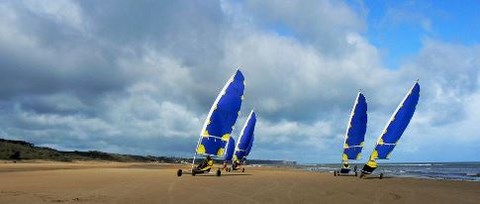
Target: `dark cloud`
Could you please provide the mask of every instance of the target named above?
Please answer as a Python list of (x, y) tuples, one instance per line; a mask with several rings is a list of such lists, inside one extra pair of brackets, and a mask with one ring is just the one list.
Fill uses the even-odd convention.
[[(0, 61), (2, 68), (2, 74), (0, 78), (0, 95), (4, 98), (26, 94), (52, 94), (60, 92), (72, 92), (86, 97), (90, 97), (117, 89), (121, 89), (131, 81), (115, 69), (113, 60), (109, 59), (109, 53), (101, 46), (77, 33), (71, 34), (67, 31), (75, 31), (67, 25), (56, 22), (37, 13), (33, 13), (20, 5), (15, 4), (10, 7), (14, 11), (15, 19), (2, 21), (2, 29), (9, 29), (7, 34), (0, 38)], [(5, 2), (3, 6), (9, 6), (9, 2)]]

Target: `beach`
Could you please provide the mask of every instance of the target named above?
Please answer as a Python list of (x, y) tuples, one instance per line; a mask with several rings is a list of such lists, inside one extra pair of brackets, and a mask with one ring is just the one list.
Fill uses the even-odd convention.
[(176, 177), (176, 170), (183, 166), (163, 164), (82, 162), (66, 163), (58, 162), (42, 162), (38, 163), (0, 163), (0, 203), (212, 203), (212, 201), (231, 203), (387, 203), (477, 203), (480, 196), (480, 182), (415, 179), (407, 178), (385, 178), (381, 180), (376, 178), (360, 179), (351, 176), (335, 177), (329, 173), (310, 172), (302, 169), (266, 167), (247, 167), (245, 173), (224, 174), (220, 177), (210, 174), (193, 176), (185, 174), (181, 177)]

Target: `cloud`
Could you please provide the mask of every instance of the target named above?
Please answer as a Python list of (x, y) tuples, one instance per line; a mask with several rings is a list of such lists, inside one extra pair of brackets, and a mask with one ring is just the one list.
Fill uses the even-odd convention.
[[(408, 59), (396, 70), (386, 69), (382, 60), (383, 52), (370, 43), (364, 33), (368, 23), (363, 10), (357, 10), (346, 2), (330, 1), (314, 1), (288, 6), (289, 2), (263, 1), (232, 2), (228, 1), (160, 2), (63, 1), (56, 3), (32, 1), (14, 2), (0, 2), (0, 137), (25, 140), (62, 149), (98, 150), (140, 154), (192, 156), (203, 121), (216, 96), (236, 67), (240, 67), (246, 78), (245, 100), (234, 133), (236, 138), (250, 109), (255, 108), (259, 118), (256, 130), (256, 141), (252, 154), (253, 158), (287, 159), (305, 162), (335, 162), (340, 160), (340, 153), (348, 117), (358, 89), (363, 89), (369, 105), (369, 124), (364, 155), (368, 155), (376, 138), (414, 80), (420, 78), (422, 91), (417, 113), (394, 154), (398, 161), (407, 161), (415, 154), (417, 159), (440, 158), (430, 146), (432, 142), (440, 146), (449, 143), (454, 134), (454, 148), (460, 148), (467, 144), (478, 144), (477, 112), (479, 79), (479, 47), (444, 43), (433, 39), (424, 39), (420, 53)], [(469, 155), (470, 160), (479, 159), (474, 155)], [(418, 156), (426, 148), (426, 153)]]
[(421, 82), (429, 89), (422, 90), (422, 96), (428, 99), (428, 105), (424, 106), (424, 110), (428, 111), (432, 117), (430, 122), (434, 125), (439, 126), (446, 124), (460, 122), (466, 118), (466, 107), (470, 101), (470, 97), (479, 91), (480, 72), (478, 68), (480, 65), (480, 55), (477, 54), (480, 47), (476, 46), (470, 47), (439, 42), (432, 40), (427, 40), (418, 56), (414, 58), (410, 64), (406, 65), (405, 71), (409, 74), (421, 76)]
[[(33, 13), (28, 10), (25, 5), (8, 2), (3, 2), (0, 8), (7, 12), (2, 12), (2, 21), (0, 21), (0, 45), (0, 62), (2, 66), (2, 74), (0, 78), (0, 96), (5, 97), (13, 97), (25, 94), (55, 94), (59, 92), (75, 92), (75, 94), (84, 94), (85, 98), (120, 88), (130, 81), (127, 77), (116, 71), (114, 65), (108, 58), (109, 53), (100, 51), (103, 47), (87, 37), (79, 34), (77, 30), (62, 23), (57, 22), (59, 18), (69, 22), (69, 19), (61, 14), (52, 18), (43, 18), (50, 10), (43, 12), (43, 10)], [(34, 9), (33, 5), (27, 8)]]
[(28, 0), (23, 2), (26, 9), (30, 12), (36, 15), (50, 20), (56, 23), (71, 27), (79, 31), (83, 31), (86, 27), (85, 22), (82, 16), (81, 10), (74, 2), (67, 0), (62, 0), (54, 2), (43, 0)]
[(266, 28), (280, 35), (286, 33), (294, 36), (304, 44), (312, 45), (326, 55), (342, 55), (347, 50), (348, 45), (342, 37), (347, 33), (355, 33), (365, 31), (365, 18), (344, 2), (336, 1), (305, 1), (300, 4), (289, 1), (246, 1), (244, 8), (244, 12), (251, 17), (253, 23), (259, 27)]

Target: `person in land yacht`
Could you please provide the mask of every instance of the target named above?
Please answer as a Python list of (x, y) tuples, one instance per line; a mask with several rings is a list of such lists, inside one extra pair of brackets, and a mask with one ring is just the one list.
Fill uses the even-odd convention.
[(214, 162), (210, 155), (208, 155), (205, 160), (202, 161), (196, 168), (192, 169), (192, 173), (193, 172), (196, 174), (198, 174), (210, 172), (210, 171), (213, 166)]

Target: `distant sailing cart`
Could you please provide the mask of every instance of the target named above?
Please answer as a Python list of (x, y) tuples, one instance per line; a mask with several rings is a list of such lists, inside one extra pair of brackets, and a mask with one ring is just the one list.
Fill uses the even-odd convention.
[(359, 92), (355, 101), (348, 124), (345, 136), (343, 148), (342, 161), (342, 165), (340, 171), (334, 171), (334, 176), (352, 175), (357, 176), (356, 165), (353, 172), (355, 174), (351, 174), (351, 168), (348, 162), (350, 160), (359, 160), (364, 143), (364, 137), (366, 132), (367, 122), (367, 104), (365, 96), (360, 92)]
[[(201, 169), (195, 166), (195, 159), (197, 156), (204, 157), (223, 158), (225, 153), (225, 149), (231, 137), (231, 133), (234, 127), (234, 125), (239, 115), (245, 88), (244, 77), (240, 70), (237, 70), (231, 78), (230, 78), (217, 97), (210, 110), (199, 137), (196, 148), (194, 157), (192, 163), (191, 169), (185, 171), (180, 168), (177, 172), (177, 176), (182, 176), (184, 172), (194, 176), (198, 174), (209, 173), (213, 168), (213, 160), (209, 164), (206, 170)], [(221, 176), (221, 171), (219, 167), (214, 174), (217, 176)]]
[[(368, 162), (364, 166), (361, 172), (360, 178), (362, 178), (373, 173), (373, 171), (378, 167), (376, 160), (379, 159), (388, 159), (391, 153), (397, 144), (398, 141), (404, 132), (413, 116), (420, 97), (420, 87), (418, 81), (414, 84), (405, 97), (392, 115), (391, 118), (384, 129), (381, 135), (377, 140), (375, 148), (371, 154)], [(382, 179), (383, 177), (383, 173), (380, 173), (379, 178)]]
[(237, 143), (235, 147), (235, 151), (233, 155), (232, 168), (229, 170), (235, 170), (243, 172), (245, 172), (245, 168), (241, 166), (246, 165), (246, 159), (250, 152), (252, 148), (254, 139), (254, 133), (256, 122), (256, 115), (254, 111), (252, 110), (247, 118), (247, 120), (244, 125), (244, 126), (241, 131), (240, 136)]
[(231, 136), (230, 139), (227, 145), (227, 151), (226, 149), (223, 165), (222, 170), (229, 172), (231, 172), (231, 168), (227, 166), (229, 165), (227, 164), (231, 164), (233, 160), (232, 160), (235, 149), (235, 140)]

